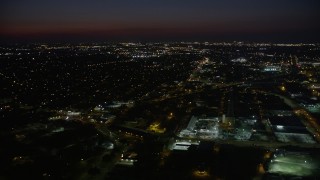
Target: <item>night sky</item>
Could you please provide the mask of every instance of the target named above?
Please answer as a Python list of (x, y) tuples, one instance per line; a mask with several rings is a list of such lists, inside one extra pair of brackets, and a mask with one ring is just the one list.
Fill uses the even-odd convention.
[(126, 41), (166, 41), (181, 40), (192, 41), (196, 40), (205, 41), (234, 41), (295, 42), (320, 42), (320, 0), (315, 0), (0, 0), (0, 40), (5, 41), (9, 40), (54, 41), (82, 40), (101, 41), (113, 40)]

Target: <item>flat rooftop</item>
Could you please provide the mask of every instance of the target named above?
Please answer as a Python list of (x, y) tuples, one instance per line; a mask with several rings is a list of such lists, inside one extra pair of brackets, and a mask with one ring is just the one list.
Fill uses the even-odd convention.
[(298, 117), (294, 116), (271, 116), (273, 117), (269, 117), (269, 122), (270, 120), (271, 125), (276, 126), (283, 126), (300, 127), (304, 127), (304, 126)]

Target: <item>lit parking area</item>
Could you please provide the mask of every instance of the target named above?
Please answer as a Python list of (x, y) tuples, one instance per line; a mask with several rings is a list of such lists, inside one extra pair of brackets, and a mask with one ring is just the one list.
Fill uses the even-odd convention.
[(284, 155), (274, 155), (274, 156), (270, 161), (268, 169), (268, 172), (277, 174), (293, 176), (303, 176), (301, 177), (310, 176), (319, 176), (320, 174), (320, 167), (319, 158), (315, 158), (310, 155), (300, 154), (288, 154)]

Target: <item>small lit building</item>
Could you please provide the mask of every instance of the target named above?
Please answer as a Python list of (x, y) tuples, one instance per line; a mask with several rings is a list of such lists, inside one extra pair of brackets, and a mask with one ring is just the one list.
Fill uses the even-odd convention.
[(264, 72), (280, 72), (281, 71), (281, 67), (279, 66), (265, 66), (263, 69)]

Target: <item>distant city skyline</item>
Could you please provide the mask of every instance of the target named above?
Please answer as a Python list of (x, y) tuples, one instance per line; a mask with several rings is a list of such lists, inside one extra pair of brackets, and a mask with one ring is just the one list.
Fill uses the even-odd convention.
[(177, 40), (196, 41), (253, 41), (276, 42), (320, 42), (319, 12), (320, 4), (319, 0), (264, 0), (260, 1), (250, 0), (231, 0), (227, 1), (207, 0), (197, 1), (193, 0), (175, 1), (164, 0), (160, 1), (134, 0), (117, 0), (104, 1), (100, 0), (94, 1), (78, 0), (62, 1), (64, 0), (48, 1), (33, 0), (25, 1), (15, 1), (3, 0), (1, 4), (0, 22), (1, 26), (0, 33), (0, 40), (7, 41), (106, 41), (110, 40), (117, 41), (173, 41)]

